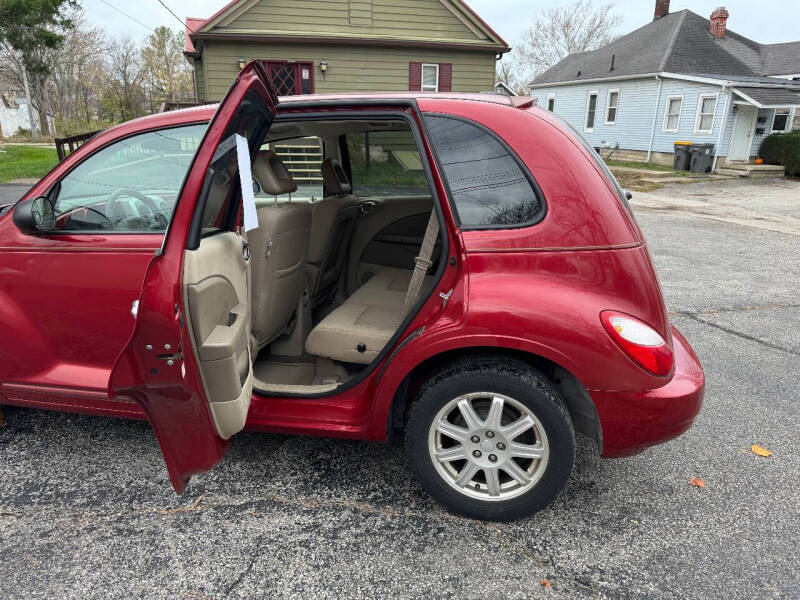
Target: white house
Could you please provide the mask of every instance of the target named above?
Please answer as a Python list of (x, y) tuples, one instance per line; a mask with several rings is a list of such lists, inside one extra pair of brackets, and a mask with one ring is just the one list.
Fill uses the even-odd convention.
[(771, 133), (800, 129), (800, 43), (760, 44), (726, 29), (729, 12), (719, 7), (706, 19), (688, 10), (669, 14), (669, 0), (656, 0), (654, 21), (597, 50), (569, 55), (529, 84), (530, 93), (543, 106), (565, 119), (596, 148), (615, 149), (615, 157), (672, 164), (674, 141), (715, 144), (714, 162), (748, 162), (758, 154), (761, 141)]
[[(31, 128), (30, 117), (25, 97), (21, 95), (10, 92), (0, 92), (0, 140), (14, 135), (21, 129), (30, 131)], [(48, 113), (47, 119), (50, 132), (55, 134), (55, 126), (54, 117)], [(33, 107), (33, 116), (37, 130), (39, 130), (39, 112)]]

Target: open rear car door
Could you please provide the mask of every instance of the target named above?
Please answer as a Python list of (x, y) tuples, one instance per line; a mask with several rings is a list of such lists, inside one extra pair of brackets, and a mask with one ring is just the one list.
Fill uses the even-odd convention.
[(219, 107), (196, 154), (181, 191), (161, 250), (152, 260), (145, 275), (132, 336), (116, 363), (109, 381), (109, 397), (132, 399), (142, 407), (156, 433), (174, 489), (182, 493), (193, 474), (212, 469), (224, 456), (231, 436), (243, 429), (252, 395), (253, 370), (249, 346), (250, 320), (248, 281), (249, 246), (238, 230), (242, 199), (237, 158), (244, 152), (240, 136), (246, 140), (251, 158), (263, 141), (274, 118), (277, 99), (262, 65), (253, 61), (243, 69)]

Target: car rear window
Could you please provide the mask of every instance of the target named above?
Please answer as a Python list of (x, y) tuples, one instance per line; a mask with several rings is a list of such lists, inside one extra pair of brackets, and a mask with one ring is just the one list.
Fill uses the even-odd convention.
[(510, 228), (530, 225), (540, 221), (544, 215), (545, 207), (541, 193), (530, 175), (510, 148), (489, 130), (475, 123), (458, 118), (436, 115), (426, 115), (425, 120), (431, 141), (443, 170), (453, 204), (462, 228), (469, 229)]

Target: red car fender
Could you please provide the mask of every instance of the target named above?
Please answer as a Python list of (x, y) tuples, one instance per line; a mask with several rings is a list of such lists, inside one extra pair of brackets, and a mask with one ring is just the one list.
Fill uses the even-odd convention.
[(513, 336), (470, 333), (465, 334), (461, 327), (452, 327), (431, 332), (427, 335), (423, 333), (404, 345), (397, 354), (390, 356), (389, 361), (384, 367), (385, 372), (378, 382), (374, 395), (374, 400), (369, 430), (385, 429), (395, 394), (406, 377), (416, 368), (428, 360), (454, 350), (474, 349), (476, 353), (484, 349), (510, 349), (542, 357), (573, 373), (577, 366), (569, 357), (556, 349), (541, 343)]

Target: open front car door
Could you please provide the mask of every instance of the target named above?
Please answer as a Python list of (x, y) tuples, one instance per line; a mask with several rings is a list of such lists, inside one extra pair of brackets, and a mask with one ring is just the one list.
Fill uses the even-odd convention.
[[(132, 336), (116, 363), (109, 381), (109, 397), (131, 399), (143, 408), (156, 434), (175, 491), (182, 492), (193, 474), (210, 470), (223, 458), (232, 436), (244, 427), (252, 393), (253, 371), (249, 346), (250, 320), (248, 281), (249, 246), (238, 230), (243, 198), (240, 176), (246, 183), (253, 155), (261, 145), (275, 116), (277, 99), (261, 64), (253, 62), (244, 68), (216, 112), (185, 181), (160, 252), (152, 260), (145, 275)], [(240, 175), (239, 164), (245, 165)]]

